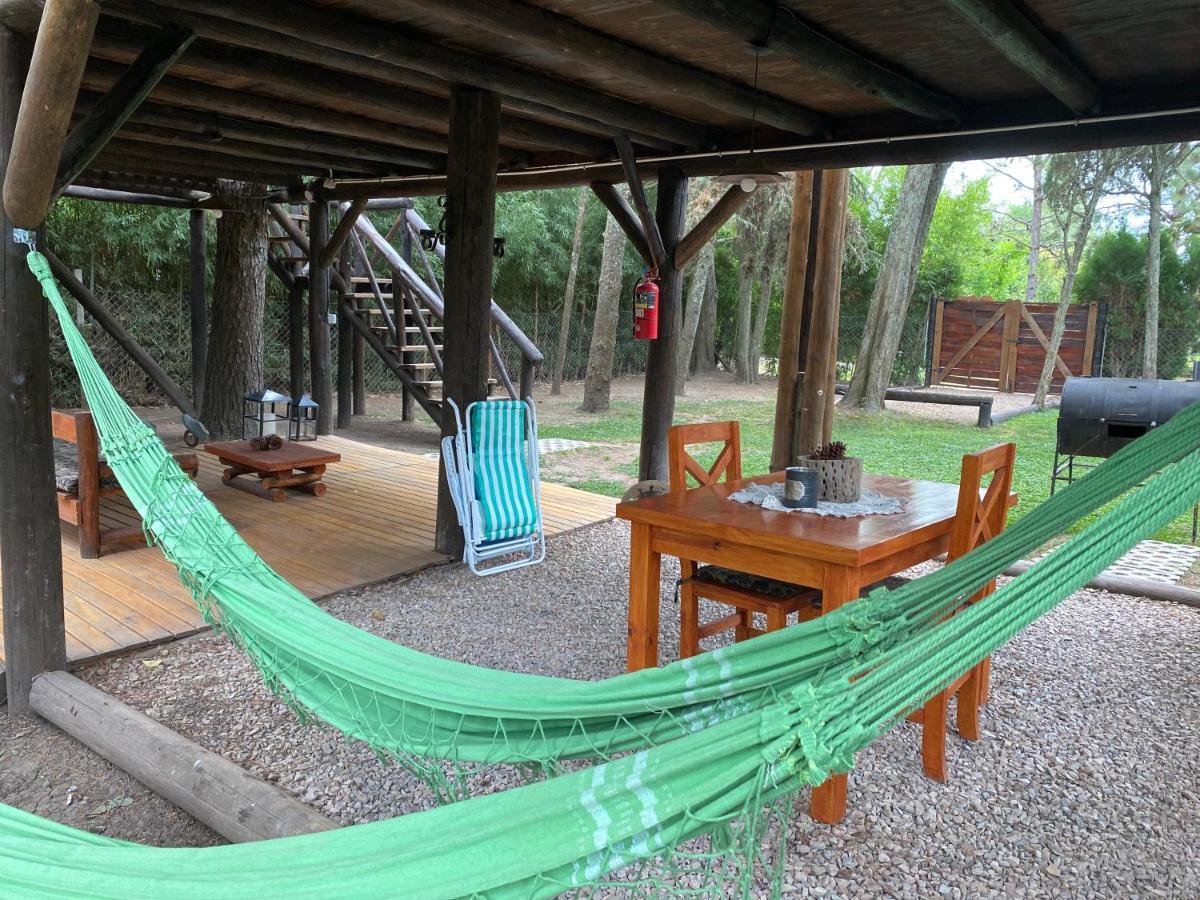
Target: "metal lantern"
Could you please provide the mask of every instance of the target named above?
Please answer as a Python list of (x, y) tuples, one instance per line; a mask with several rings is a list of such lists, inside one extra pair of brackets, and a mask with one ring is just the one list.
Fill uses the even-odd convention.
[(286, 436), (288, 411), (291, 403), (291, 398), (269, 389), (264, 389), (244, 396), (243, 439), (272, 435)]
[(315, 441), (317, 437), (317, 425), (319, 406), (308, 394), (303, 394), (299, 401), (289, 403), (288, 408), (289, 430), (289, 438), (294, 441)]

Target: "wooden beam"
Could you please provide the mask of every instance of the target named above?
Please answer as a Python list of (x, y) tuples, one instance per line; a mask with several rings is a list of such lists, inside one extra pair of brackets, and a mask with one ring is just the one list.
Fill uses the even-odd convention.
[(102, 202), (157, 206), (167, 208), (191, 209), (194, 200), (185, 198), (90, 187), (78, 185), (71, 185), (64, 189), (63, 196)]
[(802, 63), (805, 67), (871, 96), (877, 97), (898, 108), (937, 122), (956, 122), (964, 117), (958, 101), (930, 89), (832, 38), (806, 23), (791, 10), (781, 16), (778, 4), (764, 0), (657, 0), (661, 4), (704, 22), (753, 46), (763, 46), (783, 57)]
[(101, 98), (72, 130), (65, 142), (55, 184), (56, 195), (74, 180), (101, 151), (166, 74), (193, 41), (195, 36), (190, 32), (171, 27), (166, 29), (143, 50), (111, 89)]
[(41, 716), (231, 842), (266, 840), (333, 829), (338, 825), (283, 790), (257, 778), (235, 764), (193, 742), (120, 701), (65, 672), (48, 672), (36, 678), (31, 697), (33, 709)]
[[(48, 307), (25, 261), (26, 248), (12, 241), (12, 223), (0, 212), (0, 386), (0, 527), (3, 641), (9, 711), (14, 716), (28, 715), (32, 677), (45, 670), (65, 667), (66, 661), (60, 532), (56, 504), (50, 410)], [(28, 40), (0, 26), (0, 167), (7, 160), (21, 101), (21, 86), (29, 54)]]
[(91, 0), (48, 0), (37, 34), (7, 164), (4, 183), (4, 205), (11, 222), (18, 227), (32, 229), (41, 225), (52, 197), (59, 162), (100, 8)]
[[(338, 354), (335, 380), (336, 384), (337, 405), (336, 428), (345, 429), (350, 427), (353, 414), (353, 365), (354, 339), (356, 335), (349, 320), (356, 317), (353, 308), (356, 302), (349, 294), (340, 294), (336, 311), (336, 333)], [(337, 258), (337, 267), (345, 282), (349, 282), (350, 271), (344, 260)], [(322, 258), (327, 258), (334, 242), (332, 238), (323, 251)], [(350, 215), (351, 210), (347, 210), (339, 226), (345, 222), (345, 217)], [(351, 233), (353, 229), (352, 221), (346, 233)]]
[(675, 252), (674, 266), (682, 270), (717, 233), (720, 229), (750, 198), (752, 192), (747, 192), (739, 185), (734, 185), (727, 190), (712, 207), (679, 242)]
[[(784, 172), (813, 169), (948, 162), (1130, 146), (1200, 139), (1200, 113), (1167, 111), (1159, 115), (1131, 115), (1126, 119), (1106, 117), (1036, 124), (1012, 122), (987, 130), (902, 137), (879, 137), (832, 145), (815, 144), (784, 150), (712, 154), (700, 154), (655, 160), (677, 166), (689, 177), (716, 176), (735, 173), (751, 162), (758, 168)], [(625, 181), (624, 169), (619, 163), (569, 165), (499, 174), (497, 192), (536, 190), (586, 185), (599, 181), (617, 184)], [(445, 178), (438, 176), (416, 176), (404, 178), (343, 183), (322, 194), (332, 199), (347, 200), (363, 195), (374, 198), (436, 196), (445, 193)]]
[(308, 53), (314, 63), (322, 63), (322, 47), (354, 54), (366, 59), (387, 61), (397, 67), (421, 72), (450, 83), (471, 85), (562, 110), (608, 124), (615, 131), (641, 132), (690, 148), (712, 145), (714, 134), (708, 129), (635, 101), (626, 100), (492, 57), (434, 43), (422, 35), (339, 9), (328, 11), (278, 0), (245, 3), (234, 0), (170, 0), (171, 9), (198, 13), (262, 28), (307, 44), (301, 51), (281, 41), (279, 51)]
[(309, 348), (312, 399), (318, 404), (317, 433), (321, 436), (332, 432), (332, 409), (333, 401), (329, 315), (331, 267), (320, 265), (319, 260), (328, 241), (329, 231), (329, 203), (322, 201), (313, 201), (309, 206), (309, 241), (310, 245), (308, 281), (309, 293)]
[(816, 236), (816, 254), (809, 264), (814, 267), (813, 302), (807, 337), (808, 347), (802, 390), (802, 404), (796, 453), (804, 454), (828, 440), (832, 426), (837, 357), (837, 342), (840, 308), (840, 285), (846, 226), (846, 204), (848, 184), (848, 169), (824, 172)]
[(341, 251), (343, 245), (354, 229), (355, 223), (366, 207), (367, 202), (366, 198), (359, 198), (353, 202), (343, 214), (321, 256), (320, 261), (323, 266), (331, 266)]
[[(440, 151), (444, 144), (443, 138), (426, 132), (350, 114), (219, 87), (168, 75), (155, 88), (151, 96), (156, 102), (213, 114), (230, 115), (278, 126), (349, 136), (394, 146), (405, 151), (406, 164), (414, 168), (429, 170), (442, 169), (443, 161)], [(93, 91), (107, 91), (119, 76), (122, 66), (93, 58), (83, 74), (82, 86)]]
[[(289, 391), (292, 398), (298, 400), (305, 392), (304, 359), (304, 335), (306, 316), (304, 303), (305, 287), (303, 280), (294, 278), (288, 292), (288, 336), (289, 358)], [(272, 253), (268, 258), (274, 258)]]
[(648, 266), (655, 264), (646, 235), (638, 216), (613, 184), (605, 182), (592, 182), (591, 187), (592, 191), (618, 223), (635, 249)]
[[(446, 207), (447, 241), (445, 262), (443, 336), (443, 397), (454, 401), (464, 413), (469, 403), (485, 399), (491, 321), (496, 162), (498, 157), (500, 105), (497, 93), (456, 85), (450, 94), (450, 138), (447, 167), (448, 190)], [(435, 548), (448, 555), (461, 559), (464, 540), (450, 495), (443, 462), (440, 468)], [(455, 434), (454, 416), (442, 414), (442, 437)]]
[(196, 410), (203, 409), (202, 397), (207, 365), (208, 335), (207, 258), (207, 235), (206, 212), (194, 209), (189, 214), (189, 296), (193, 405)]
[(56, 280), (148, 376), (180, 411), (193, 416), (198, 416), (196, 408), (181, 388), (149, 354), (86, 286), (77, 278), (72, 270), (47, 248), (42, 248)]
[(309, 167), (237, 156), (213, 150), (208, 152), (179, 147), (171, 147), (124, 140), (118, 137), (111, 142), (93, 163), (93, 169), (163, 174), (188, 173), (273, 185), (295, 184), (320, 174), (320, 170)]
[[(277, 203), (268, 203), (268, 212), (284, 230), (305, 256), (311, 258), (311, 248), (309, 239), (282, 205)], [(350, 293), (350, 288), (336, 269), (330, 269), (332, 284), (337, 290), (343, 293)]]
[(45, 0), (0, 0), (0, 25), (11, 29), (16, 32), (33, 34), (37, 30), (45, 4)]
[(949, 5), (1016, 66), (1024, 71), (1077, 114), (1094, 113), (1100, 109), (1103, 99), (1100, 88), (1067, 53), (1051, 40), (1040, 25), (1007, 0), (945, 0)]
[(660, 270), (666, 267), (669, 261), (664, 245), (664, 239), (660, 232), (654, 215), (650, 210), (631, 142), (626, 135), (617, 135), (615, 141), (625, 178), (628, 184), (633, 205), (639, 216), (649, 251), (652, 265)]
[(657, 339), (648, 343), (639, 462), (639, 480), (655, 480), (666, 481), (668, 477), (667, 434), (673, 420), (679, 337), (682, 326), (682, 272), (671, 262), (684, 228), (688, 182), (686, 177), (677, 167), (662, 167), (658, 173), (658, 184), (656, 232), (661, 234), (666, 247), (663, 258), (668, 261), (659, 271), (659, 319)]
[[(824, 116), (785, 99), (757, 90), (746, 84), (686, 64), (587, 27), (545, 8), (513, 0), (459, 0), (439, 6), (439, 18), (462, 27), (484, 28), (509, 40), (515, 46), (533, 46), (554, 54), (558, 60), (579, 65), (598, 65), (620, 73), (621, 78), (654, 89), (668, 89), (710, 108), (746, 121), (753, 119), (786, 132), (811, 135), (828, 133), (828, 122)], [(426, 14), (429, 8), (424, 0), (393, 0), (393, 4), (416, 14)]]
[(813, 195), (814, 172), (797, 172), (794, 177), (786, 268), (783, 287), (776, 403), (770, 469), (775, 472), (794, 463), (793, 443), (796, 403), (797, 376), (800, 370), (800, 347), (804, 315), (805, 285), (807, 278)]

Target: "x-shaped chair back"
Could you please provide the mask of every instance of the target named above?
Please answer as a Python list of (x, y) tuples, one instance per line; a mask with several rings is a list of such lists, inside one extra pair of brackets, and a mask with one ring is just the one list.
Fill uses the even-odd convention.
[[(1004, 528), (1009, 505), (1016, 449), (1014, 443), (1004, 443), (963, 457), (956, 515), (950, 537), (948, 559), (953, 560), (964, 555), (983, 543), (998, 535)], [(991, 481), (981, 495), (982, 482), (990, 473)]]
[[(737, 420), (673, 426), (668, 431), (669, 457), (669, 484), (672, 492), (719, 483), (723, 480), (736, 480), (741, 478), (740, 427)], [(723, 446), (712, 466), (707, 469), (688, 453), (687, 446), (713, 443), (723, 441)], [(689, 476), (695, 481), (696, 485), (688, 485)]]

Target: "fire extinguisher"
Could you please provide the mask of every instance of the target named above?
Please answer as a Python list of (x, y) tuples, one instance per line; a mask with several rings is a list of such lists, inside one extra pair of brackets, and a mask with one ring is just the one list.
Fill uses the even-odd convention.
[(655, 340), (658, 336), (658, 314), (659, 289), (656, 269), (651, 269), (645, 272), (635, 288), (634, 301), (633, 335), (635, 339), (646, 340)]

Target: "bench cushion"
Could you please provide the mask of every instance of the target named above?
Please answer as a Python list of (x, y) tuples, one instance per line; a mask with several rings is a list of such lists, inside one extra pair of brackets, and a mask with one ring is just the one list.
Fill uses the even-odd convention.
[[(54, 450), (55, 482), (58, 491), (74, 496), (78, 494), (79, 476), (77, 446), (66, 441), (54, 439)], [(114, 487), (118, 484), (115, 478), (110, 477), (101, 480), (101, 489)]]
[(775, 599), (789, 599), (812, 589), (779, 580), (743, 572), (719, 566), (708, 565), (699, 567), (695, 576), (695, 580), (753, 592)]

